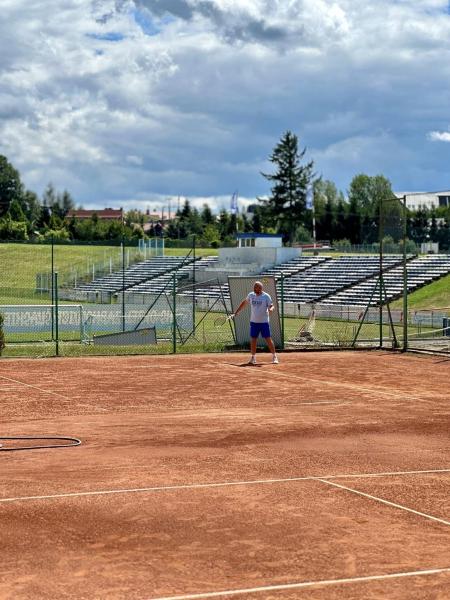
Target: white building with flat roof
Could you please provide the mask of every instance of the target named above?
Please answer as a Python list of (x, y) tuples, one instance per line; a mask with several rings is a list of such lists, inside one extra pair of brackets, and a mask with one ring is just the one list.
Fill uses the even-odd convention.
[(282, 248), (282, 236), (275, 234), (249, 233), (239, 233), (236, 235), (237, 243), (237, 247), (242, 248), (248, 247), (265, 248)]
[(422, 208), (431, 209), (441, 207), (450, 207), (450, 190), (445, 191), (431, 192), (396, 192), (395, 194), (398, 198), (402, 198), (406, 196), (406, 205), (408, 209), (416, 211)]
[(301, 248), (283, 247), (281, 235), (254, 233), (236, 234), (237, 246), (232, 248), (220, 248), (218, 261), (215, 266), (202, 271), (197, 274), (197, 281), (205, 281), (213, 279), (226, 283), (229, 275), (238, 276), (248, 276), (258, 274), (262, 271), (275, 265), (286, 262), (298, 257), (302, 254)]

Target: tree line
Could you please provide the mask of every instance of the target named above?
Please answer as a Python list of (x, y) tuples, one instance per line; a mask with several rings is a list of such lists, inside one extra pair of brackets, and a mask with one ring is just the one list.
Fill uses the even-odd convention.
[(49, 183), (41, 198), (23, 186), (19, 172), (0, 154), (0, 240), (27, 240), (46, 241), (50, 239), (66, 241), (131, 241), (146, 237), (165, 236), (168, 245), (184, 245), (186, 239), (195, 236), (198, 245), (208, 247), (234, 245), (236, 232), (274, 233), (281, 234), (286, 244), (308, 244), (314, 241), (325, 241), (339, 246), (376, 244), (380, 238), (397, 242), (402, 239), (405, 226), (407, 239), (414, 244), (430, 241), (439, 242), (441, 250), (450, 250), (450, 206), (404, 212), (400, 201), (395, 196), (389, 180), (382, 175), (357, 174), (352, 180), (345, 196), (334, 183), (319, 176), (314, 171), (314, 162), (305, 160), (306, 149), (300, 149), (297, 136), (288, 130), (276, 145), (269, 158), (273, 168), (271, 173), (260, 173), (271, 185), (268, 196), (256, 199), (246, 212), (236, 213), (223, 209), (216, 215), (206, 203), (200, 211), (186, 200), (169, 222), (163, 224), (159, 222), (149, 224), (144, 234), (144, 226), (148, 219), (142, 211), (132, 210), (125, 213), (123, 222), (99, 220), (95, 213), (91, 219), (81, 220), (68, 217), (68, 212), (76, 206), (68, 190), (59, 192)]
[(406, 233), (406, 239), (414, 246), (423, 242), (439, 242), (441, 250), (450, 250), (450, 206), (430, 209), (404, 210), (401, 200), (395, 196), (390, 181), (382, 175), (371, 176), (359, 173), (352, 179), (346, 196), (336, 188), (334, 183), (314, 174), (314, 161), (304, 162), (306, 149), (300, 150), (297, 136), (288, 130), (275, 147), (269, 159), (273, 166), (273, 173), (261, 173), (272, 185), (270, 194), (264, 198), (259, 198), (254, 207), (257, 225), (263, 230), (269, 229), (282, 234), (287, 243), (311, 243), (315, 229), (315, 240), (329, 242), (338, 246), (375, 244), (381, 239), (395, 243), (401, 241)]

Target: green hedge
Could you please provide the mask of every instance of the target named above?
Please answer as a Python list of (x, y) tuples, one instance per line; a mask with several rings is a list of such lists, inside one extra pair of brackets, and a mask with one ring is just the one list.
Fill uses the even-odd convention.
[(2, 351), (5, 347), (5, 340), (4, 333), (3, 329), (4, 317), (2, 313), (0, 313), (0, 355), (1, 357)]

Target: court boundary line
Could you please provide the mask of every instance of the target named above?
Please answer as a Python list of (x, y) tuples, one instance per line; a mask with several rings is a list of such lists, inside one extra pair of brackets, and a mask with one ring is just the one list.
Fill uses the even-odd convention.
[(450, 522), (435, 516), (427, 514), (405, 506), (384, 499), (364, 492), (347, 487), (325, 479), (317, 479), (325, 484), (368, 498), (384, 504), (388, 506), (400, 509), (411, 513), (417, 516), (424, 517), (428, 519), (445, 525), (450, 526)]
[(23, 382), (19, 380), (7, 377), (3, 375), (0, 375), (0, 378), (5, 380), (11, 382), (25, 386), (42, 392), (47, 394), (56, 396), (64, 399), (70, 401), (72, 401), (72, 399), (64, 395), (57, 392), (50, 391), (40, 387)]
[(450, 468), (448, 469), (422, 470), (391, 472), (329, 475), (323, 476), (306, 476), (290, 478), (281, 478), (257, 480), (248, 480), (225, 482), (197, 483), (198, 484), (178, 484), (167, 486), (152, 486), (140, 488), (120, 488), (116, 489), (78, 492), (71, 492), (55, 494), (10, 497), (0, 498), (0, 504), (5, 503), (11, 503), (17, 501), (24, 501), (43, 500), (78, 497), (99, 496), (133, 493), (145, 493), (160, 492), (182, 490), (188, 490), (243, 486), (250, 485), (270, 485), (284, 483), (291, 483), (305, 481), (316, 481), (323, 482), (330, 479), (367, 478), (401, 476), (450, 473)]
[(363, 576), (351, 578), (332, 579), (324, 580), (269, 585), (251, 588), (246, 588), (230, 590), (223, 590), (214, 592), (210, 592), (148, 598), (147, 600), (197, 600), (216, 597), (238, 595), (254, 593), (292, 590), (316, 586), (324, 586), (348, 584), (371, 581), (377, 581), (400, 578), (434, 575), (445, 573), (450, 573), (450, 567), (441, 568), (377, 575)]
[[(345, 400), (340, 401), (331, 400), (327, 401), (317, 401), (267, 405), (263, 405), (235, 406), (212, 407), (206, 406), (184, 407), (153, 407), (147, 410), (142, 410), (139, 412), (145, 412), (154, 414), (161, 412), (161, 413), (173, 411), (177, 411), (181, 412), (192, 411), (206, 412), (238, 410), (247, 410), (256, 409), (260, 411), (264, 409), (271, 410), (277, 410), (282, 409), (285, 407), (297, 407), (315, 405), (350, 405), (352, 402)], [(145, 406), (135, 405), (133, 406), (128, 406), (126, 408), (145, 409)]]
[[(401, 400), (408, 399), (420, 402), (427, 401), (426, 397), (409, 394), (400, 390), (396, 391), (389, 391), (386, 387), (370, 386), (362, 386), (356, 383), (351, 383), (335, 381), (331, 381), (326, 379), (318, 379), (305, 376), (301, 376), (288, 372), (277, 369), (270, 372), (277, 377), (281, 376), (287, 379), (293, 379), (307, 383), (324, 385), (335, 388), (344, 388), (352, 391), (357, 390), (365, 394), (378, 394), (390, 398)], [(224, 366), (228, 366), (235, 367), (239, 365), (224, 363)]]

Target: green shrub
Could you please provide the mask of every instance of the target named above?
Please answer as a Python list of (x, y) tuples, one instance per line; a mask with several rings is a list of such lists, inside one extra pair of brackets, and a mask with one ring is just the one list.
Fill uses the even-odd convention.
[(1, 357), (2, 351), (5, 347), (5, 340), (4, 333), (3, 329), (4, 317), (2, 313), (0, 313), (0, 355)]

